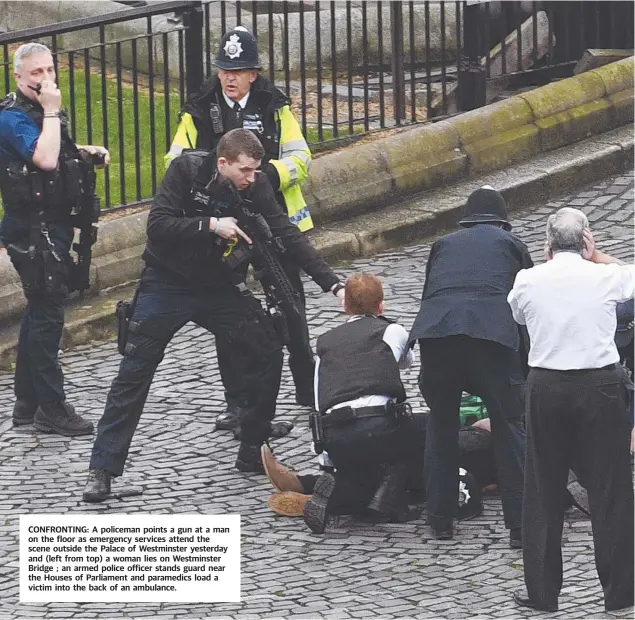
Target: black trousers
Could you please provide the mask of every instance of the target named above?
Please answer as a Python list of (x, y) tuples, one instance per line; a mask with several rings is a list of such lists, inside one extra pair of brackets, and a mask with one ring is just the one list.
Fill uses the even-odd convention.
[(409, 477), (405, 484), (409, 490), (420, 490), (423, 485), (423, 458), (427, 421), (427, 415), (417, 415), (412, 419), (395, 420), (387, 417), (362, 419), (350, 424), (325, 430), (325, 448), (335, 468), (335, 486), (328, 503), (328, 511), (332, 514), (357, 514), (363, 512), (367, 507), (379, 485), (386, 466), (401, 464), (405, 464), (408, 470)]
[(505, 522), (507, 529), (521, 527), (524, 447), (523, 402), (524, 377), (520, 369), (520, 359), (516, 351), (495, 342), (463, 336), (452, 336), (443, 338), (420, 340), (421, 368), (419, 379), (420, 390), (430, 408), (430, 419), (425, 448), (425, 485), (428, 523), (438, 529), (450, 526), (457, 513), (457, 498), (459, 458), (458, 432), (460, 403), (463, 390), (479, 396), (485, 402), (491, 422), (492, 436)]
[(260, 323), (254, 320), (253, 310), (256, 300), (250, 295), (242, 295), (237, 288), (229, 285), (212, 290), (198, 290), (167, 277), (157, 269), (148, 268), (143, 273), (132, 319), (141, 327), (128, 335), (127, 349), (108, 395), (104, 412), (98, 424), (97, 435), (92, 452), (90, 467), (104, 469), (115, 475), (122, 474), (129, 449), (156, 370), (163, 357), (164, 350), (176, 332), (191, 320), (214, 334), (217, 342), (232, 334), (239, 340), (245, 337), (234, 346), (242, 351), (243, 371), (250, 387), (245, 393), (246, 413), (240, 423), (243, 441), (253, 445), (260, 445), (269, 435), (279, 389), (282, 363), (280, 345), (268, 337)]
[[(299, 322), (297, 332), (290, 331), (290, 342), (287, 346), (289, 353), (289, 367), (291, 371), (296, 389), (296, 393), (304, 400), (310, 399), (313, 392), (314, 364), (313, 352), (310, 345), (309, 334), (305, 309), (305, 297), (300, 268), (284, 255), (280, 258), (281, 264), (300, 300), (300, 312), (303, 320)], [(231, 349), (226, 343), (218, 341), (217, 346), (217, 352), (219, 369), (225, 390), (225, 398), (229, 408), (244, 407), (246, 379), (241, 362), (236, 358)]]
[[(21, 319), (16, 361), (14, 390), (16, 398), (42, 405), (57, 403), (66, 400), (63, 372), (58, 359), (60, 342), (64, 326), (64, 315), (67, 293), (62, 291), (54, 293), (41, 291), (25, 295), (27, 302)], [(28, 246), (29, 236), (29, 220), (6, 214), (0, 226), (0, 237), (5, 245), (12, 243)], [(49, 226), (49, 238), (56, 251), (65, 261), (69, 261), (69, 252), (73, 237), (73, 227), (69, 221)], [(21, 270), (20, 265), (13, 262), (19, 274)]]
[(627, 393), (621, 369), (609, 369), (574, 371), (559, 371), (532, 369), (527, 380), (527, 444), (523, 515), (523, 556), (525, 580), (530, 600), (543, 605), (556, 605), (562, 585), (562, 565), (561, 542), (569, 468), (573, 469), (582, 485), (587, 489), (591, 515), (597, 572), (604, 591), (606, 609), (619, 609), (634, 604), (633, 497), (629, 450), (631, 423), (627, 414)]

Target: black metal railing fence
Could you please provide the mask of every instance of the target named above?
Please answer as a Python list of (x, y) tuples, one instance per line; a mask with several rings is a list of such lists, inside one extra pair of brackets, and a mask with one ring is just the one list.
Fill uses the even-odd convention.
[(99, 186), (105, 208), (141, 204), (153, 195), (164, 171), (163, 156), (170, 146), (179, 112), (188, 94), (195, 92), (214, 69), (213, 63), (222, 33), (239, 24), (249, 28), (258, 39), (264, 74), (292, 98), (294, 111), (313, 149), (348, 140), (375, 130), (437, 120), (488, 103), (501, 79), (511, 79), (515, 85), (541, 83), (571, 74), (584, 49), (591, 47), (633, 48), (632, 2), (486, 2), (370, 1), (361, 3), (324, 1), (274, 2), (222, 2), (218, 0), (170, 0), (159, 3), (126, 2), (130, 7), (108, 15), (80, 19), (0, 35), (0, 49), (6, 92), (12, 89), (10, 56), (19, 43), (36, 40), (47, 44), (53, 52), (64, 104), (69, 109), (71, 132), (78, 143), (101, 143), (111, 150), (112, 162)]

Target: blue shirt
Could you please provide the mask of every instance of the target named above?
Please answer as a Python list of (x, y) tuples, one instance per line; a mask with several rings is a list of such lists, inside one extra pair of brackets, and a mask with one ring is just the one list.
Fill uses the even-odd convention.
[(5, 161), (13, 161), (17, 159), (31, 163), (33, 154), (35, 149), (41, 132), (34, 120), (23, 111), (15, 108), (8, 108), (0, 113), (0, 160)]

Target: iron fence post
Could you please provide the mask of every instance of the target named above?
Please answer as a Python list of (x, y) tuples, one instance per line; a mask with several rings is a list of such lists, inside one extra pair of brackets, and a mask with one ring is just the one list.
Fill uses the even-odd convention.
[(486, 102), (486, 69), (481, 63), (481, 19), (480, 2), (472, 0), (463, 3), (463, 46), (458, 74), (458, 106), (460, 111), (467, 111), (484, 106)]
[(185, 51), (185, 62), (186, 84), (187, 94), (191, 95), (198, 91), (203, 83), (204, 75), (204, 71), (203, 60), (204, 56), (203, 45), (203, 27), (204, 21), (202, 4), (200, 1), (194, 6), (189, 7), (182, 12), (182, 22), (185, 28), (185, 39), (184, 43)]
[(404, 51), (403, 39), (404, 35), (403, 24), (403, 2), (399, 1), (389, 2), (390, 8), (390, 21), (391, 31), (392, 65), (393, 107), (394, 118), (396, 125), (400, 125), (405, 118), (405, 91), (403, 55)]

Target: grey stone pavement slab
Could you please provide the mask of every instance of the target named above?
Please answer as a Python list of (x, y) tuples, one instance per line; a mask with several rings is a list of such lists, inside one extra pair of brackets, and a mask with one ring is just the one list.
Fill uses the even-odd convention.
[[(241, 474), (233, 469), (237, 444), (228, 432), (213, 432), (213, 421), (224, 405), (212, 336), (190, 323), (174, 338), (156, 375), (132, 448), (126, 472), (116, 485), (140, 484), (144, 495), (94, 506), (80, 502), (93, 438), (67, 438), (38, 434), (30, 427), (12, 428), (10, 418), (13, 401), (11, 374), (0, 373), (0, 619), (33, 618), (253, 618), (606, 618), (594, 564), (590, 521), (574, 509), (567, 514), (563, 535), (564, 581), (559, 613), (544, 614), (516, 608), (510, 594), (523, 585), (521, 551), (509, 549), (498, 496), (486, 496), (483, 516), (460, 524), (454, 541), (433, 541), (423, 520), (405, 524), (369, 525), (343, 517), (330, 523), (325, 535), (312, 535), (301, 520), (276, 516), (265, 504), (272, 490), (265, 477)], [(242, 601), (238, 603), (72, 603), (20, 604), (18, 598), (18, 516), (30, 513), (65, 514), (143, 513), (164, 514), (190, 513), (207, 514), (241, 513), (242, 519)], [(633, 258), (633, 177), (621, 175), (596, 184), (562, 200), (515, 215), (514, 230), (528, 244), (537, 262), (541, 257), (547, 215), (563, 205), (574, 205), (587, 212), (601, 249), (627, 261)], [(343, 277), (359, 269), (384, 277), (388, 314), (409, 328), (418, 309), (430, 239), (423, 242), (337, 267)], [(120, 361), (113, 342), (95, 342), (63, 352), (62, 360), (69, 399), (95, 423), (100, 418), (108, 388)], [(307, 426), (308, 410), (294, 406), (291, 378), (285, 366), (277, 419), (294, 421), (296, 427), (289, 436), (273, 444), (278, 456), (302, 473), (316, 469)], [(307, 283), (308, 313), (313, 338), (343, 320), (337, 300)], [(426, 408), (416, 387), (417, 364), (405, 374), (406, 387), (415, 410)]]

